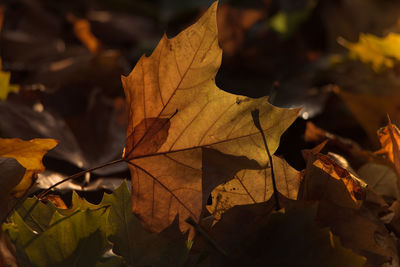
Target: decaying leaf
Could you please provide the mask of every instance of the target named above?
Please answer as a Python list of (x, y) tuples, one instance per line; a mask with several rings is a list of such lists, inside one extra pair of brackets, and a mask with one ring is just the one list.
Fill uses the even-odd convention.
[(327, 228), (319, 228), (315, 221), (317, 213), (317, 205), (298, 201), (290, 201), (284, 204), (285, 209), (278, 212), (273, 212), (274, 204), (262, 203), (236, 207), (224, 214), (221, 219), (210, 232), (210, 236), (222, 247), (228, 251), (225, 257), (220, 254), (213, 253), (211, 246), (206, 250), (210, 255), (207, 263), (200, 266), (319, 266), (363, 266), (365, 259), (348, 249), (342, 247), (338, 238), (331, 233)]
[[(151, 56), (141, 58), (129, 76), (122, 79), (129, 108), (129, 120), (124, 159), (128, 162), (132, 179), (132, 197), (133, 211), (138, 214), (148, 229), (160, 231), (167, 227), (179, 213), (181, 231), (190, 228), (184, 221), (190, 215), (197, 221), (213, 187), (203, 181), (208, 178), (203, 175), (211, 171), (214, 166), (204, 166), (202, 162), (204, 148), (217, 150), (233, 157), (246, 156), (248, 161), (254, 161), (262, 167), (268, 163), (260, 133), (253, 124), (251, 111), (256, 108), (260, 110), (260, 120), (272, 154), (277, 148), (281, 135), (298, 115), (298, 109), (285, 109), (277, 108), (267, 103), (267, 97), (253, 99), (224, 92), (217, 87), (214, 80), (221, 62), (221, 50), (218, 45), (216, 21), (216, 2), (197, 22), (174, 38), (170, 39), (164, 36)], [(230, 177), (220, 177), (216, 175), (213, 181), (214, 187), (232, 178), (234, 173)], [(237, 166), (230, 167), (238, 171)]]
[[(212, 214), (218, 218), (224, 212), (236, 205), (243, 205), (264, 202), (269, 200), (273, 194), (273, 190), (271, 172), (271, 168), (262, 168), (264, 169), (252, 170), (248, 169), (239, 171), (232, 180), (215, 188), (212, 193), (212, 205), (207, 207), (211, 214)], [(297, 196), (301, 180), (301, 173), (290, 166), (284, 159), (274, 156), (273, 157), (274, 171), (277, 188), (281, 194), (290, 199), (297, 199)]]
[(385, 226), (382, 222), (371, 216), (370, 211), (363, 206), (361, 209), (357, 210), (336, 205), (329, 201), (322, 200), (319, 204), (318, 211), (317, 220), (322, 226), (329, 227), (334, 234), (339, 236), (343, 246), (350, 248), (357, 253), (364, 256), (368, 259), (366, 266), (381, 266), (386, 262), (392, 262), (393, 265), (396, 266), (398, 259), (394, 238), (389, 234)]
[(306, 170), (305, 170), (303, 198), (309, 200), (327, 200), (345, 208), (359, 209), (365, 196), (365, 190), (366, 184), (351, 173), (342, 167), (329, 156), (320, 154), (316, 154), (309, 157)]
[(394, 33), (390, 33), (385, 37), (381, 38), (370, 34), (360, 34), (358, 43), (353, 43), (349, 42), (342, 38), (339, 39), (339, 43), (348, 48), (350, 52), (350, 56), (354, 58), (358, 58), (364, 63), (371, 64), (373, 69), (377, 72), (385, 68), (393, 68), (396, 60), (400, 60), (400, 34)]
[(0, 139), (0, 157), (4, 157), (15, 158), (26, 170), (24, 176), (21, 181), (13, 190), (13, 194), (17, 197), (22, 196), (32, 183), (32, 177), (36, 174), (46, 169), (42, 163), (42, 158), (49, 150), (53, 148), (57, 145), (57, 141), (53, 139), (33, 139), (29, 141), (25, 141), (15, 138), (11, 139)]

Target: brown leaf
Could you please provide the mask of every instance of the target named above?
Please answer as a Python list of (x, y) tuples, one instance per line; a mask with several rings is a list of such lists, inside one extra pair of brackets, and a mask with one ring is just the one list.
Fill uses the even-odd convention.
[[(271, 172), (271, 168), (263, 168), (254, 170), (248, 169), (242, 170), (237, 173), (232, 180), (215, 188), (212, 193), (212, 205), (206, 208), (215, 216), (219, 218), (221, 214), (225, 212), (236, 205), (242, 205), (265, 202), (269, 200), (273, 194), (273, 190)], [(295, 200), (299, 190), (301, 179), (301, 173), (290, 166), (284, 159), (274, 156), (273, 157), (274, 171), (277, 188), (280, 193), (287, 198)]]
[(365, 190), (366, 184), (342, 167), (335, 161), (327, 155), (317, 154), (316, 155), (310, 156), (307, 165), (305, 172), (303, 198), (309, 200), (326, 200), (346, 208), (359, 209), (365, 196)]
[[(393, 251), (394, 246), (393, 239), (389, 234), (383, 223), (375, 219), (369, 218), (367, 209), (356, 210), (339, 206), (327, 201), (321, 201), (319, 205), (317, 219), (322, 226), (328, 226), (334, 234), (339, 236), (343, 246), (350, 248), (364, 256), (368, 258), (367, 266), (380, 266), (385, 262), (390, 261), (392, 257), (397, 257), (395, 251)], [(399, 259), (395, 259), (392, 263), (394, 263)]]
[[(260, 112), (260, 120), (266, 135), (271, 154), (277, 149), (281, 135), (298, 115), (298, 109), (281, 109), (267, 103), (267, 97), (255, 99), (231, 94), (221, 90), (215, 84), (215, 76), (220, 65), (222, 52), (218, 45), (216, 15), (216, 2), (197, 22), (171, 40), (164, 36), (150, 57), (142, 57), (128, 77), (122, 78), (129, 109), (129, 121), (126, 135), (127, 139), (124, 158), (128, 162), (132, 178), (132, 193), (133, 211), (138, 214), (146, 226), (153, 231), (160, 231), (166, 227), (179, 215), (181, 230), (187, 230), (189, 226), (184, 221), (189, 215), (198, 221), (202, 210), (213, 188), (219, 184), (231, 179), (240, 168), (229, 163), (225, 156), (244, 159), (244, 166), (257, 164), (265, 167), (268, 162), (260, 133), (253, 123), (251, 111), (257, 108)], [(205, 148), (221, 152), (221, 159), (204, 164)], [(220, 174), (217, 165), (222, 165), (228, 169)]]

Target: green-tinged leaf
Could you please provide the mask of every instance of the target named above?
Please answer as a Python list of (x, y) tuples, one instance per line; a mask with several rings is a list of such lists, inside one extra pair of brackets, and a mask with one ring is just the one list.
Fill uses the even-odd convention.
[(108, 222), (110, 234), (109, 239), (113, 244), (113, 253), (123, 256), (127, 263), (136, 266), (181, 266), (185, 262), (188, 251), (186, 245), (184, 236), (182, 234), (180, 239), (169, 239), (161, 234), (149, 233), (143, 228), (139, 220), (132, 212), (131, 195), (125, 182), (111, 194), (106, 194), (102, 200), (101, 205), (111, 205), (111, 209)]
[(25, 173), (25, 169), (16, 159), (12, 158), (0, 157), (0, 216), (0, 220), (4, 219), (7, 214), (9, 210), (9, 201), (11, 197), (11, 193), (14, 187), (20, 182), (23, 177)]
[[(19, 86), (10, 84), (10, 76), (11, 76), (10, 72), (7, 72), (1, 71), (1, 66), (0, 67), (0, 100), (5, 100), (10, 92), (18, 92), (19, 90)], [(1, 60), (0, 63), (1, 64)]]
[(19, 212), (14, 212), (10, 218), (11, 222), (6, 224), (2, 225), (3, 230), (7, 233), (14, 244), (16, 248), (17, 255), (18, 261), (22, 266), (32, 266), (29, 259), (24, 250), (24, 245), (37, 236), (37, 234), (33, 231), (29, 227), (24, 221), (18, 213)]
[(93, 210), (77, 211), (67, 217), (55, 212), (47, 229), (41, 233), (34, 232), (22, 219), (16, 211), (12, 218), (12, 223), (4, 225), (6, 229), (21, 255), (25, 254), (28, 259), (30, 264), (34, 266), (94, 266), (104, 253), (107, 248), (108, 244), (105, 231), (106, 221), (109, 211), (104, 207)]
[(17, 211), (19, 215), (30, 228), (34, 231), (40, 233), (46, 230), (49, 226), (52, 218), (57, 209), (50, 201), (45, 204), (37, 199), (36, 196), (32, 198), (27, 198), (19, 207)]

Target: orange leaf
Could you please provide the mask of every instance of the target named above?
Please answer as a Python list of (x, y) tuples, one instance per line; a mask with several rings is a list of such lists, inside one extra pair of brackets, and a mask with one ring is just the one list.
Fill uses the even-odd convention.
[[(222, 52), (218, 45), (216, 15), (217, 2), (197, 22), (171, 40), (164, 36), (151, 56), (141, 58), (129, 76), (122, 79), (129, 109), (129, 119), (124, 159), (128, 162), (132, 178), (132, 195), (133, 211), (138, 214), (146, 226), (153, 231), (162, 231), (179, 215), (181, 230), (187, 230), (190, 226), (184, 221), (189, 215), (198, 221), (210, 193), (216, 186), (232, 178), (237, 171), (256, 166), (264, 166), (268, 163), (261, 135), (253, 123), (251, 111), (257, 108), (260, 112), (260, 119), (272, 154), (277, 148), (281, 135), (295, 119), (298, 115), (298, 109), (281, 109), (268, 104), (267, 97), (255, 99), (231, 94), (221, 90), (215, 85), (215, 77), (221, 62)], [(216, 159), (204, 161), (210, 155)]]

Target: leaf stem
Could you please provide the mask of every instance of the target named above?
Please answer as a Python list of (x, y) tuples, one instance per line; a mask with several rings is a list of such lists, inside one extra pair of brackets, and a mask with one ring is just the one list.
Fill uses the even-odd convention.
[(258, 130), (259, 130), (262, 136), (266, 151), (269, 159), (271, 170), (271, 175), (273, 187), (275, 201), (276, 203), (276, 210), (280, 209), (279, 197), (279, 193), (277, 189), (275, 177), (274, 173), (273, 160), (269, 150), (264, 132), (262, 129), (259, 117), (259, 111), (260, 110), (256, 109), (251, 112), (253, 119), (254, 124)]
[(52, 189), (65, 182), (80, 177), (85, 174), (89, 172), (109, 166), (125, 161), (125, 160), (126, 159), (122, 158), (120, 159), (103, 164), (92, 168), (87, 170), (85, 170), (70, 176), (62, 180), (51, 186), (47, 189), (38, 195), (38, 199), (40, 200), (49, 193)]

